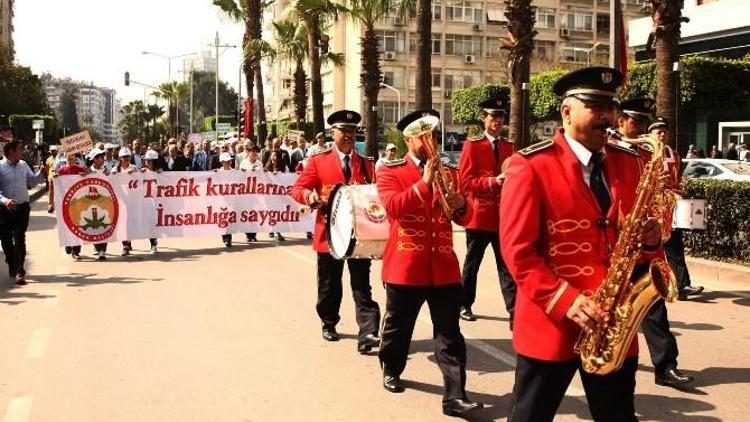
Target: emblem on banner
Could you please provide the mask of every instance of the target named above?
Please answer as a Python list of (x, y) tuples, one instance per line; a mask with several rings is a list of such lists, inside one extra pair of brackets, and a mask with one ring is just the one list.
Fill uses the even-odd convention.
[(112, 185), (106, 180), (95, 178), (87, 178), (79, 181), (70, 187), (63, 197), (62, 206), (62, 212), (65, 225), (75, 235), (84, 241), (97, 242), (107, 239), (114, 233), (119, 215), (118, 202)]

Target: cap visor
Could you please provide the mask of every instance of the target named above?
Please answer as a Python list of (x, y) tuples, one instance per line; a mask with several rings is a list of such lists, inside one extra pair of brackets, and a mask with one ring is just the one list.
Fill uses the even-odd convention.
[(604, 105), (615, 104), (620, 104), (613, 96), (609, 96), (592, 94), (585, 94), (581, 93), (577, 94), (571, 96), (585, 102), (589, 103), (606, 104)]

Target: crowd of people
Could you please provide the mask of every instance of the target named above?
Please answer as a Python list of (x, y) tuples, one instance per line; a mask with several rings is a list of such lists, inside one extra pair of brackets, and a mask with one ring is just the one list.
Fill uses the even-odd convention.
[(734, 143), (729, 143), (726, 149), (724, 150), (719, 149), (717, 145), (712, 146), (710, 154), (707, 155), (703, 149), (697, 150), (694, 144), (689, 145), (688, 150), (685, 156), (686, 159), (706, 158), (717, 159), (737, 160), (740, 161), (750, 162), (750, 144), (743, 144), (737, 145)]

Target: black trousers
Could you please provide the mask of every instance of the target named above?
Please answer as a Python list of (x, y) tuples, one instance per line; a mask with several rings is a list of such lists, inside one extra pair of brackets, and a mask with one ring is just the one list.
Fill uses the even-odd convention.
[[(340, 320), (339, 312), (343, 294), (342, 278), (345, 261), (336, 259), (327, 253), (317, 253), (317, 269), (318, 295), (316, 309), (324, 328), (334, 328)], [(356, 321), (359, 327), (358, 338), (361, 340), (369, 334), (377, 335), (380, 321), (380, 310), (378, 305), (372, 298), (372, 291), (370, 283), (370, 271), (371, 261), (367, 259), (347, 259), (346, 263), (349, 269), (350, 277), (350, 283), (355, 304)]]
[(678, 283), (678, 289), (683, 289), (683, 288), (691, 285), (690, 277), (685, 260), (684, 250), (683, 231), (682, 229), (674, 229), (668, 241), (664, 243), (664, 248), (667, 260), (674, 273)]
[(511, 318), (511, 325), (514, 312), (515, 298), (517, 287), (508, 270), (503, 260), (499, 244), (499, 238), (498, 233), (470, 229), (466, 229), (467, 245), (467, 252), (462, 273), (462, 284), (464, 289), (465, 299), (464, 306), (471, 307), (475, 301), (477, 284), (477, 275), (487, 246), (491, 244), (495, 255), (495, 259), (501, 290), (507, 311)]
[(627, 358), (621, 369), (613, 373), (603, 376), (589, 374), (583, 370), (579, 359), (559, 362), (553, 362), (537, 360), (518, 354), (516, 366), (513, 405), (508, 422), (524, 422), (528, 421), (539, 422), (552, 421), (566, 391), (576, 371), (580, 373), (590, 411), (594, 421), (631, 422), (636, 420), (634, 405), (635, 375), (637, 367), (637, 357)]
[(641, 325), (642, 330), (648, 345), (649, 352), (657, 374), (662, 373), (669, 369), (676, 368), (677, 366), (678, 349), (676, 339), (670, 330), (668, 318), (667, 308), (663, 299), (659, 299), (648, 312)]
[(18, 274), (25, 276), (24, 264), (26, 253), (26, 232), (28, 227), (30, 211), (29, 202), (18, 204), (15, 211), (8, 210), (7, 207), (0, 205), (0, 243), (4, 253), (10, 277), (14, 277)]
[(443, 375), (445, 389), (443, 401), (459, 398), (465, 398), (466, 370), (466, 350), (465, 341), (460, 331), (459, 320), (459, 310), (462, 303), (462, 292), (459, 284), (442, 287), (415, 287), (386, 284), (387, 302), (379, 358), (385, 374), (399, 377), (405, 368), (414, 327), (420, 310), (424, 302), (428, 302), (433, 328), (435, 345), (434, 354), (437, 363)]

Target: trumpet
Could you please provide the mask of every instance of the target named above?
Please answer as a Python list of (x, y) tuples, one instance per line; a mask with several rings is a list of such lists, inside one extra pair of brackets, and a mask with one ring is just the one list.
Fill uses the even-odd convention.
[(409, 124), (403, 131), (404, 136), (412, 138), (419, 138), (427, 155), (427, 160), (437, 159), (437, 167), (434, 179), (434, 183), (437, 188), (441, 207), (444, 215), (450, 219), (455, 218), (456, 211), (451, 208), (447, 201), (448, 194), (458, 194), (458, 183), (455, 175), (442, 161), (438, 153), (436, 142), (433, 136), (433, 132), (440, 122), (438, 117), (431, 115), (426, 115)]

